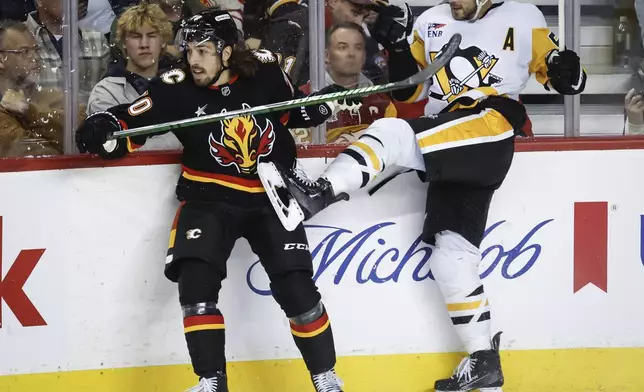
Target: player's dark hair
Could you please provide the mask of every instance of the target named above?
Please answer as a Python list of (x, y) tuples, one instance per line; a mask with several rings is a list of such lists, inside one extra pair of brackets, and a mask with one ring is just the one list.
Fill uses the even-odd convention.
[(259, 66), (259, 61), (256, 57), (245, 44), (241, 43), (234, 47), (231, 56), (228, 61), (228, 67), (232, 73), (244, 78), (250, 78), (254, 77)]
[(365, 42), (367, 41), (367, 36), (362, 26), (357, 24), (353, 22), (342, 22), (333, 25), (327, 32), (326, 37), (326, 46), (328, 49), (332, 35), (339, 29), (344, 29), (353, 30), (361, 34)]

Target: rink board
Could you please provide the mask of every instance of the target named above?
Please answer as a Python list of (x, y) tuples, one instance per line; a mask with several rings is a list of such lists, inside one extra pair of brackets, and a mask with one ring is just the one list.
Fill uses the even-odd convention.
[[(570, 350), (506, 351), (502, 357), (506, 380), (503, 392), (586, 392), (595, 391), (608, 392), (641, 391), (644, 384), (641, 377), (641, 365), (644, 361), (644, 349), (578, 349)], [(40, 391), (45, 385), (47, 392), (90, 391), (95, 392), (181, 392), (197, 383), (189, 365), (164, 366), (67, 372), (0, 377), (0, 391)], [(407, 355), (341, 357), (338, 362), (338, 370), (348, 392), (428, 392), (436, 378), (441, 378), (450, 373), (460, 360), (457, 354), (409, 354)], [(304, 363), (299, 360), (269, 360), (254, 362), (236, 362), (229, 364), (228, 370), (230, 379), (229, 386), (233, 392), (297, 392), (312, 391)]]
[[(2, 320), (0, 338), (0, 391), (35, 391), (44, 386), (51, 391), (177, 391), (196, 383), (190, 370), (175, 285), (165, 280), (162, 273), (171, 222), (177, 206), (173, 190), (179, 168), (175, 165), (142, 166), (0, 173), (2, 281)], [(615, 151), (526, 152), (517, 154), (507, 181), (495, 197), (483, 246), (481, 272), (491, 304), (493, 330), (503, 330), (502, 346), (509, 391), (643, 391), (644, 384), (639, 373), (644, 359), (642, 326), (644, 322), (644, 265), (642, 261), (643, 183), (637, 176), (644, 165), (644, 150)], [(424, 214), (425, 187), (414, 174), (401, 175), (371, 197), (360, 192), (347, 203), (338, 203), (306, 224), (318, 283), (331, 317), (339, 359), (338, 369), (350, 391), (428, 391), (435, 378), (448, 375), (458, 361), (460, 348), (426, 263), (432, 250), (418, 241)], [(307, 391), (309, 387), (301, 360), (289, 332), (288, 323), (268, 292), (267, 278), (244, 240), (239, 241), (229, 263), (220, 305), (226, 319), (229, 366), (234, 391)], [(305, 159), (304, 166), (315, 175), (324, 170), (324, 159)], [(27, 301), (19, 301), (22, 286)]]

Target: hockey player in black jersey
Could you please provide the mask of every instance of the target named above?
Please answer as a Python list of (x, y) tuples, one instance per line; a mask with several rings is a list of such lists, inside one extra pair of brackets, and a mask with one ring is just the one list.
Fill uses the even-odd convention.
[[(185, 337), (195, 373), (200, 377), (199, 385), (189, 390), (195, 392), (227, 392), (224, 318), (217, 305), (222, 282), (226, 277), (226, 264), (237, 238), (244, 237), (259, 257), (270, 279), (272, 294), (289, 319), (292, 334), (309, 371), (316, 392), (341, 392), (342, 384), (334, 370), (336, 359), (332, 331), (327, 313), (313, 279), (312, 261), (303, 225), (293, 231), (286, 231), (273, 211), (257, 173), (257, 163), (272, 161), (286, 167), (294, 167), (296, 154), (295, 142), (286, 127), (305, 127), (318, 125), (332, 115), (334, 104), (330, 103), (266, 115), (251, 115), (174, 131), (183, 145), (182, 172), (177, 187), (177, 195), (181, 203), (171, 230), (165, 269), (166, 278), (178, 283), (180, 302), (183, 312)], [(107, 141), (112, 133), (120, 130), (261, 105), (292, 99), (297, 92), (271, 52), (265, 50), (250, 52), (240, 43), (236, 27), (229, 14), (222, 11), (206, 10), (187, 20), (177, 36), (177, 43), (184, 52), (190, 71), (176, 69), (168, 72), (134, 103), (115, 107), (89, 116), (76, 133), (76, 141), (81, 152), (97, 153), (107, 159), (118, 158), (144, 144), (146, 136)], [(319, 91), (323, 93), (340, 90), (337, 85)]]

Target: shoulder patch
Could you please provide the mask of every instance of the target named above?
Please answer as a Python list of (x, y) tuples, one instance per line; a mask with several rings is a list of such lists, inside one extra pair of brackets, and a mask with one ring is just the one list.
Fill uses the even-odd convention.
[(183, 70), (179, 69), (174, 69), (164, 73), (161, 77), (161, 79), (164, 83), (169, 84), (177, 84), (185, 80), (186, 76)]
[(257, 59), (263, 63), (269, 63), (276, 62), (276, 56), (270, 51), (266, 49), (260, 49), (253, 51), (253, 53)]

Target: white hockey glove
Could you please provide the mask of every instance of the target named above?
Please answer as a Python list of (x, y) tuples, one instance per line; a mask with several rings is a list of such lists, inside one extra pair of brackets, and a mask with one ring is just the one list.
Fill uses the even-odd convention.
[[(353, 98), (348, 98), (335, 101), (331, 101), (303, 108), (307, 110), (307, 114), (312, 118), (321, 115), (325, 117), (324, 121), (334, 116), (339, 112), (343, 110), (349, 110), (353, 115), (362, 107), (362, 99), (358, 96)], [(312, 96), (327, 94), (344, 91), (348, 89), (336, 84), (331, 84), (314, 93), (309, 95)]]

